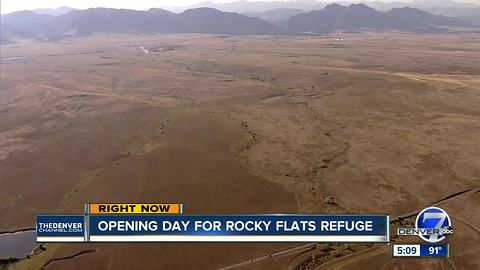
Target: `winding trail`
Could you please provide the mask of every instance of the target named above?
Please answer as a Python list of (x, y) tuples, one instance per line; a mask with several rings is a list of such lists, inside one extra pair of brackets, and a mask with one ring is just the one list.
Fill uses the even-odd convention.
[(7, 234), (12, 234), (19, 233), (23, 232), (36, 231), (36, 228), (34, 227), (30, 227), (28, 228), (24, 228), (15, 230), (7, 231), (0, 231), (0, 235)]
[(469, 227), (473, 230), (480, 234), (480, 229), (474, 225), (469, 222), (464, 220), (460, 218), (455, 216), (450, 215), (448, 215), (452, 218), (463, 223)]
[(44, 270), (47, 266), (55, 262), (60, 261), (66, 260), (74, 258), (87, 254), (96, 252), (96, 250), (92, 249), (90, 250), (84, 250), (68, 256), (57, 258), (55, 258), (51, 259), (44, 264), (40, 269), (40, 270)]
[(315, 270), (327, 269), (330, 270), (337, 270), (341, 269), (345, 266), (359, 261), (360, 259), (364, 259), (383, 253), (387, 251), (387, 246), (383, 245), (374, 245), (373, 247), (351, 254), (329, 261), (315, 268)]
[(311, 244), (306, 244), (298, 246), (284, 250), (275, 252), (276, 253), (267, 254), (267, 255), (246, 261), (235, 264), (220, 268), (217, 269), (219, 270), (223, 270), (232, 269), (248, 265), (252, 263), (260, 262), (261, 261), (266, 260), (273, 257), (279, 257), (283, 256), (288, 255), (294, 252), (302, 252), (308, 250), (317, 245), (316, 243), (309, 243)]

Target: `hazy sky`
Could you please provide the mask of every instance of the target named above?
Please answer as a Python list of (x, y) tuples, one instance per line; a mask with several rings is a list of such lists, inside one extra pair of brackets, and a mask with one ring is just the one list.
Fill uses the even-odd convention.
[[(154, 7), (163, 7), (186, 6), (194, 4), (199, 2), (203, 2), (205, 0), (0, 0), (1, 10), (2, 14), (20, 10), (43, 8), (54, 8), (62, 6), (69, 6), (75, 8), (83, 9), (93, 7), (100, 7), (123, 8), (143, 10)], [(206, 0), (213, 2), (232, 2), (236, 0)], [(463, 2), (478, 3), (478, 0), (456, 0), (459, 2)], [(321, 2), (334, 2), (334, 0), (321, 0)], [(254, 1), (272, 1), (270, 0), (251, 0)], [(388, 0), (384, 0), (383, 2), (388, 2)], [(405, 1), (409, 3), (409, 0)]]

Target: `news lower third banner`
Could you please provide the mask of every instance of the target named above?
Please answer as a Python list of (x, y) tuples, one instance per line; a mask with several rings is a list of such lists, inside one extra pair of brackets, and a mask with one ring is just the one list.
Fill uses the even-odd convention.
[(292, 215), (288, 214), (268, 215), (175, 215), (168, 214), (156, 215), (123, 214), (107, 215), (84, 214), (86, 215), (45, 215), (37, 216), (37, 242), (389, 242), (389, 215)]

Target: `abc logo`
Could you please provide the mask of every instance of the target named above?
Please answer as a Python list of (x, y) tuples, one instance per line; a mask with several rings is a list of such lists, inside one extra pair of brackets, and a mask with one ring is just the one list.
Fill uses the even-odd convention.
[(444, 228), (443, 228), (441, 232), (442, 235), (447, 235), (445, 236), (452, 235), (453, 235), (453, 228), (452, 226), (448, 226)]
[(445, 239), (447, 235), (453, 235), (453, 229), (451, 226), (451, 220), (448, 214), (443, 209), (436, 207), (428, 207), (421, 211), (417, 217), (416, 222), (416, 228), (424, 232), (420, 234), (419, 233), (419, 237), (428, 242), (433, 243), (439, 242)]

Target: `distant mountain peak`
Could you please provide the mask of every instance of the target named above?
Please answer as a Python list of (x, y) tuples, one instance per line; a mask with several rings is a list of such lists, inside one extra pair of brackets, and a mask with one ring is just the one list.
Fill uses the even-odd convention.
[(346, 7), (346, 6), (336, 3), (330, 3), (332, 4), (328, 4), (324, 9), (325, 10), (334, 10), (345, 9)]
[(374, 9), (370, 7), (363, 3), (359, 3), (357, 4), (351, 4), (347, 7), (348, 9), (359, 10), (374, 10)]
[(60, 6), (62, 7), (54, 8), (50, 8), (36, 9), (32, 11), (38, 14), (44, 14), (52, 16), (60, 16), (68, 13), (77, 9), (66, 6)]
[(351, 8), (361, 8), (370, 9), (372, 8), (363, 3), (353, 3), (348, 6)]

